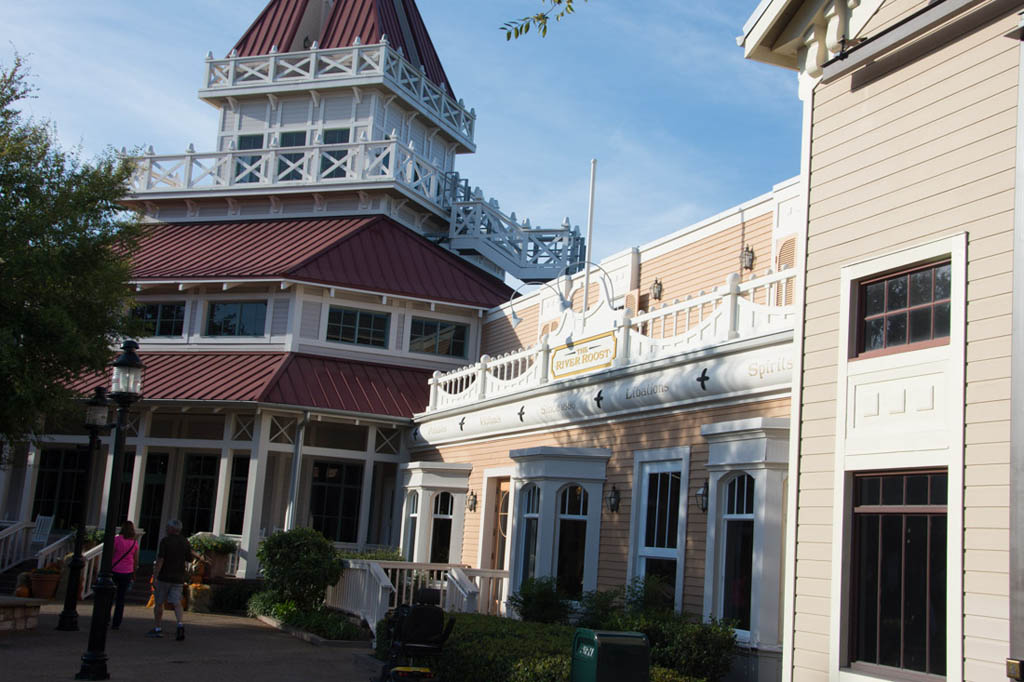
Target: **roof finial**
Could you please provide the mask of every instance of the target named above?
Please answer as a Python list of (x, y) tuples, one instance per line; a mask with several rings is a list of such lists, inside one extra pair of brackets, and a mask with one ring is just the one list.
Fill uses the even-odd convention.
[(571, 227), (570, 218), (567, 216), (565, 216), (561, 224), (561, 227), (565, 229), (570, 229)]
[(387, 34), (382, 34), (381, 38), (380, 39), (380, 43), (384, 45), (389, 45), (389, 38), (388, 40)]
[(186, 149), (186, 153), (189, 154), (194, 154), (195, 152), (194, 144), (193, 143), (189, 143)]
[(277, 45), (272, 45), (270, 50), (270, 54), (274, 54), (278, 53), (278, 49)]
[(397, 131), (394, 127), (388, 135), (389, 139), (393, 140), (397, 138)]
[(152, 145), (150, 145), (147, 149), (146, 154), (149, 155), (154, 155), (155, 153), (154, 149)]
[(210, 61), (214, 59), (214, 55), (213, 55), (212, 51), (208, 51), (206, 58), (207, 61)]
[(310, 48), (311, 50), (315, 50), (319, 49), (319, 44), (317, 40), (314, 40), (311, 45)]
[(362, 44), (361, 42), (361, 38), (360, 36), (356, 36), (353, 42), (353, 46), (358, 46)]
[(229, 56), (232, 58), (236, 58), (238, 55), (237, 49), (232, 49), (232, 50)]

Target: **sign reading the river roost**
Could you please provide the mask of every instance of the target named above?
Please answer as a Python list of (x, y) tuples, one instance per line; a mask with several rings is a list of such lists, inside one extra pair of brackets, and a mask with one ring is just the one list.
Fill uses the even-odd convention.
[(570, 345), (563, 345), (551, 349), (549, 378), (554, 379), (560, 379), (604, 368), (611, 367), (617, 352), (617, 341), (614, 330), (575, 342)]

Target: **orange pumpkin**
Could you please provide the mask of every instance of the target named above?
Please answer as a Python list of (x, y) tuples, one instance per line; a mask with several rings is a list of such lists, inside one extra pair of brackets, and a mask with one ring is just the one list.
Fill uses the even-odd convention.
[(16, 588), (14, 595), (15, 597), (26, 598), (31, 597), (31, 589), (27, 586), (21, 586)]

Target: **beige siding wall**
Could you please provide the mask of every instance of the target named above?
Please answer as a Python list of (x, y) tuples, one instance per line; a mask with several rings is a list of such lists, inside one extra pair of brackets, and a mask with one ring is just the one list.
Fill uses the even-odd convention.
[(481, 342), (481, 354), (487, 354), (493, 356), (531, 346), (535, 344), (538, 336), (538, 305), (525, 306), (521, 304), (514, 306), (516, 315), (521, 318), (521, 322), (513, 328), (511, 324), (511, 315), (484, 324)]
[[(483, 490), (483, 471), (488, 468), (511, 466), (512, 462), (508, 455), (511, 450), (541, 446), (608, 448), (613, 452), (607, 466), (606, 495), (613, 483), (623, 495), (619, 514), (610, 514), (602, 505), (601, 538), (598, 573), (599, 590), (625, 584), (628, 568), (629, 528), (632, 498), (633, 451), (638, 450), (683, 446), (691, 447), (689, 485), (687, 489), (688, 513), (685, 566), (684, 610), (700, 614), (703, 605), (706, 516), (693, 503), (693, 494), (706, 478), (708, 447), (699, 430), (702, 424), (758, 417), (786, 417), (789, 413), (789, 398), (691, 412), (681, 412), (648, 419), (590, 426), (454, 446), (445, 446), (433, 451), (414, 453), (412, 459), (473, 463), (473, 470), (469, 480), (469, 488), (478, 491)], [(481, 560), (477, 556), (482, 509), (466, 514), (462, 561), (477, 566)]]
[[(830, 616), (838, 609), (830, 600), (835, 449), (837, 366), (841, 266), (951, 234), (968, 231), (964, 566), (964, 680), (991, 681), (1005, 676), (1000, 664), (1008, 653), (1008, 526), (1010, 307), (1018, 55), (1019, 45), (1002, 35), (1016, 25), (1016, 17), (1008, 17), (853, 90), (850, 76), (817, 88), (814, 96), (803, 369), (802, 428), (796, 559), (794, 680), (828, 680), (828, 632)], [(871, 35), (921, 6), (921, 2), (887, 2), (864, 32)]]

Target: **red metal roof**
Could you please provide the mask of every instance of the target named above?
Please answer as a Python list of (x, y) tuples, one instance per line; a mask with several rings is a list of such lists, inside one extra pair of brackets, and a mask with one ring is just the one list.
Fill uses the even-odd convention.
[(382, 35), (387, 35), (390, 45), (397, 50), (401, 47), (407, 59), (418, 67), (422, 63), (428, 78), (454, 96), (452, 89), (414, 0), (338, 0), (324, 26), (319, 42), (322, 48), (346, 47), (352, 45), (357, 36), (363, 44), (379, 43)]
[[(425, 409), (429, 396), (428, 380), (432, 373), (425, 370), (290, 353), (232, 352), (179, 352), (175, 353), (144, 353), (143, 395), (145, 399), (155, 400), (256, 402), (396, 417), (409, 417)], [(78, 393), (87, 394), (96, 386), (108, 384), (107, 374), (90, 374), (75, 380), (70, 387)]]
[(313, 219), (205, 223), (161, 224), (150, 227), (134, 257), (133, 280), (152, 280), (288, 278), (334, 286), (488, 308), (507, 302), (512, 292), (503, 282), (384, 216), (366, 216)]
[(306, 9), (309, 0), (271, 0), (234, 47), (238, 56), (244, 57), (269, 54), (275, 45), (279, 52), (289, 52)]

